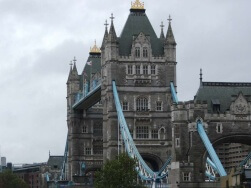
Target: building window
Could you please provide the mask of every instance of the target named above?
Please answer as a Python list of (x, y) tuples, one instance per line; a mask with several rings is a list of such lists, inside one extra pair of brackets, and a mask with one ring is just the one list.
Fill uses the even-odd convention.
[(148, 126), (137, 126), (136, 129), (136, 138), (141, 139), (145, 139), (149, 138), (149, 133)]
[(133, 66), (132, 65), (128, 65), (128, 69), (126, 70), (128, 70), (128, 74), (133, 74)]
[(162, 111), (162, 102), (161, 101), (157, 101), (156, 104), (156, 110), (158, 111)]
[(146, 58), (148, 57), (148, 52), (147, 47), (144, 47), (143, 50), (143, 57)]
[(135, 57), (138, 58), (140, 57), (140, 49), (141, 48), (137, 47), (135, 49)]
[(156, 66), (155, 65), (151, 65), (151, 74), (154, 75), (156, 74)]
[(85, 154), (87, 155), (91, 155), (91, 148), (90, 147), (86, 147), (85, 150)]
[(140, 74), (140, 65), (136, 65), (136, 74)]
[(143, 65), (143, 74), (146, 75), (148, 74), (148, 66), (147, 65)]
[(93, 128), (93, 135), (96, 136), (102, 136), (103, 135), (102, 132), (102, 124), (100, 123), (94, 123)]
[(88, 127), (84, 126), (82, 128), (82, 133), (87, 133), (87, 128)]
[(94, 144), (93, 149), (93, 154), (96, 155), (102, 155), (103, 153), (103, 147), (102, 143), (97, 143), (99, 144)]
[(223, 131), (223, 127), (221, 123), (217, 123), (216, 128), (216, 132), (218, 133), (222, 133)]
[(123, 111), (127, 111), (128, 109), (128, 102), (127, 101), (123, 101), (122, 105)]
[(136, 110), (139, 111), (147, 111), (148, 109), (148, 100), (144, 97), (139, 97), (138, 99), (137, 97), (136, 104)]
[(184, 172), (183, 175), (183, 181), (191, 181), (190, 178), (190, 173), (188, 172)]
[(176, 143), (176, 147), (180, 147), (180, 138), (176, 138), (175, 143)]
[(154, 139), (158, 139), (158, 130), (153, 129), (151, 133), (151, 138)]

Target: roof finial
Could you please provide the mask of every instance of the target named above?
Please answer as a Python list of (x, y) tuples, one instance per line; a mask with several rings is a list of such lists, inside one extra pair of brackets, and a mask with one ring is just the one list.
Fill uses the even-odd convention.
[(200, 67), (200, 85), (202, 85), (202, 77), (203, 73), (202, 75), (202, 69)]
[(104, 25), (105, 25), (106, 30), (107, 30), (107, 26), (110, 25), (106, 22), (108, 21), (106, 20)]
[(131, 1), (131, 9), (144, 9), (144, 3), (142, 3), (138, 0), (136, 0), (133, 4)]
[(171, 16), (170, 14), (168, 19), (167, 19), (169, 22), (170, 25), (172, 20), (171, 17)]
[(163, 31), (164, 26), (163, 23), (163, 22), (164, 21), (162, 21), (160, 26)]
[(95, 38), (94, 45), (93, 47), (90, 47), (90, 53), (101, 53), (100, 49), (99, 49), (96, 44), (96, 40)]
[(70, 63), (71, 64), (69, 64), (72, 69), (72, 67), (73, 64), (71, 60)]
[(111, 17), (110, 18), (112, 23), (114, 18), (115, 20), (115, 17), (113, 15), (113, 13), (111, 13)]
[(77, 61), (75, 55), (73, 61), (75, 66), (76, 62)]
[(49, 158), (50, 156), (50, 149), (49, 151)]

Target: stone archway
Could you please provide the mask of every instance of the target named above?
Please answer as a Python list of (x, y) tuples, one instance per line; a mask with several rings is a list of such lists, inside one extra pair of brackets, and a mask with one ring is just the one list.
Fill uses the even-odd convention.
[[(251, 146), (251, 135), (249, 134), (230, 134), (232, 135), (227, 135), (219, 138), (212, 142), (213, 147), (215, 148), (220, 145), (226, 143), (237, 143), (249, 145)], [(208, 153), (206, 149), (205, 149), (203, 153), (203, 158), (201, 166), (205, 169), (204, 170), (205, 172), (206, 157), (207, 159)]]
[(144, 160), (150, 168), (154, 171), (160, 171), (158, 170), (162, 167), (163, 163), (161, 159), (157, 156), (153, 154), (145, 153), (141, 153), (141, 155)]

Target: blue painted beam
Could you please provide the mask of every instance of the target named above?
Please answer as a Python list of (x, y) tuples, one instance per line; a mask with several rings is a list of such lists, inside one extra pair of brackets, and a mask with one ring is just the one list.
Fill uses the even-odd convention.
[(178, 104), (178, 100), (176, 92), (174, 86), (173, 82), (170, 82), (170, 85), (172, 97), (174, 103)]
[(217, 169), (217, 173), (218, 172), (220, 176), (226, 176), (227, 174), (216, 153), (206, 133), (200, 120), (199, 122), (198, 120), (197, 125), (197, 130), (207, 150), (211, 158)]

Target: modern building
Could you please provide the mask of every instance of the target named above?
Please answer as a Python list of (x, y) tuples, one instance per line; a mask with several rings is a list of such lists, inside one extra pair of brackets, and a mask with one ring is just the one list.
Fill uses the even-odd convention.
[[(132, 5), (127, 19), (121, 34), (117, 35), (112, 14), (109, 32), (106, 24), (102, 45), (100, 49), (95, 45), (91, 49), (84, 69), (79, 73), (76, 67), (76, 58), (70, 70), (67, 82), (67, 117), (68, 135), (67, 139), (68, 151), (68, 172), (67, 176), (70, 181), (78, 182), (81, 177), (89, 177), (91, 183), (94, 172), (102, 167), (103, 163), (108, 159), (114, 159), (119, 152), (123, 152), (123, 143), (118, 128), (118, 117), (114, 101), (112, 81), (116, 82), (119, 98), (130, 133), (137, 148), (143, 159), (153, 171), (158, 171), (169, 157), (172, 156), (172, 162), (169, 170), (168, 183), (171, 188), (182, 187), (220, 187), (219, 183), (205, 182), (205, 165), (208, 153), (198, 133), (198, 121), (202, 122), (205, 130), (214, 147), (227, 143), (251, 144), (251, 83), (203, 82), (201, 70), (199, 88), (193, 100), (175, 103), (170, 86), (171, 81), (177, 88), (176, 75), (176, 43), (172, 29), (170, 16), (167, 30), (165, 32), (162, 24), (161, 33), (157, 36), (147, 16), (144, 4), (137, 0)], [(227, 155), (239, 151), (234, 149), (238, 145), (228, 144), (218, 148), (219, 153), (224, 148), (222, 159)], [(235, 160), (229, 157), (224, 164), (230, 168)], [(245, 155), (248, 149), (241, 146), (241, 156)], [(242, 159), (239, 155), (238, 162)], [(165, 178), (162, 182), (168, 182)]]

